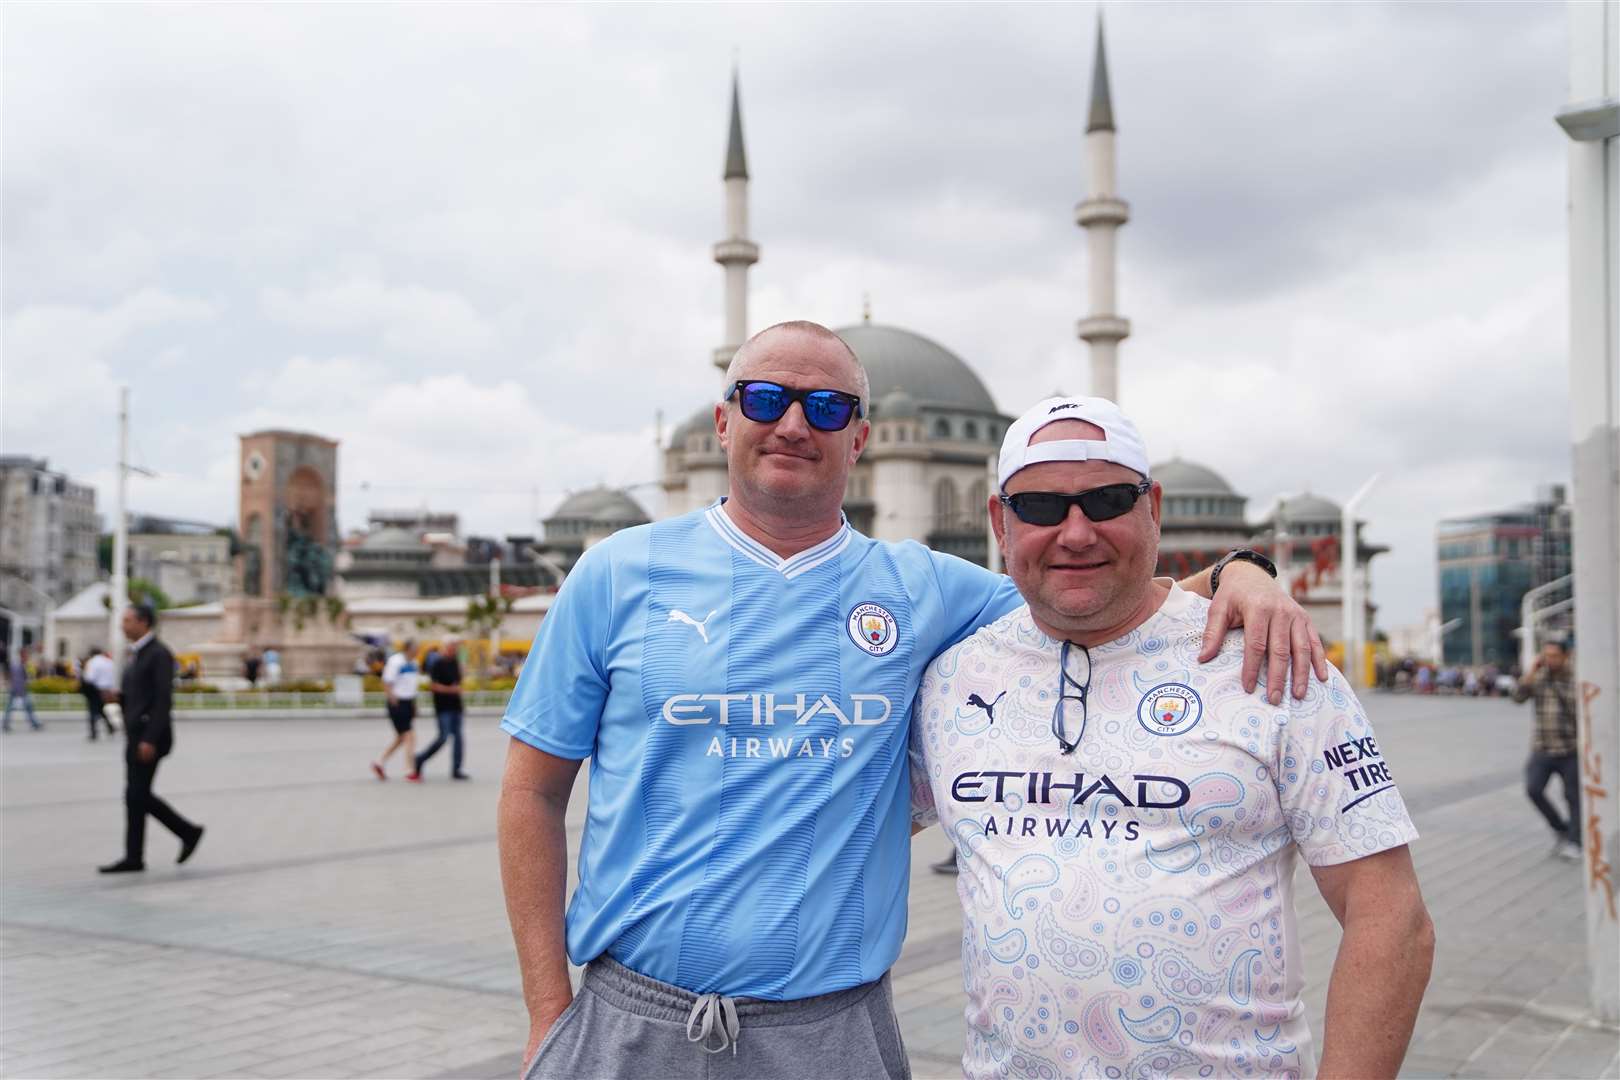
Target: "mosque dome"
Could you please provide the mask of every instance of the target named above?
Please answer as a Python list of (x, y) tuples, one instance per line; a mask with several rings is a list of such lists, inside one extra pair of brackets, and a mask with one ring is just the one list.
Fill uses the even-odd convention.
[(551, 522), (561, 520), (642, 524), (650, 520), (640, 505), (623, 491), (604, 487), (596, 487), (571, 494), (562, 502), (547, 520)]
[(1205, 495), (1218, 496), (1236, 494), (1229, 483), (1213, 470), (1205, 466), (1175, 457), (1167, 461), (1151, 466), (1151, 478), (1159, 482), (1167, 495)]
[(1323, 522), (1340, 523), (1342, 516), (1342, 509), (1335, 503), (1323, 497), (1307, 492), (1300, 495), (1283, 499), (1281, 505), (1282, 515), (1286, 523)]
[(1150, 467), (1150, 476), (1163, 487), (1163, 526), (1170, 531), (1221, 529), (1243, 529), (1246, 498), (1235, 491), (1228, 482), (1213, 470), (1200, 464), (1174, 457), (1169, 460)]
[(713, 434), (714, 430), (713, 402), (702, 406), (673, 430), (668, 445), (678, 448), (683, 447), (687, 438), (693, 435)]
[(918, 413), (918, 406), (915, 398), (903, 389), (894, 389), (877, 399), (873, 415), (873, 420), (887, 420), (914, 419)]
[(932, 340), (910, 331), (891, 326), (864, 322), (834, 330), (856, 354), (867, 370), (872, 400), (880, 402), (893, 391), (903, 390), (923, 407), (967, 410), (992, 414), (998, 413), (995, 403), (981, 380), (961, 358)]

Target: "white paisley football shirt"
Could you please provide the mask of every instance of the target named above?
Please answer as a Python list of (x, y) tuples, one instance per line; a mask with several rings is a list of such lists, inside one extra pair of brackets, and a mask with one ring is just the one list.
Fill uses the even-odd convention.
[(1062, 754), (1052, 724), (1058, 698), (1060, 645), (1036, 627), (1026, 605), (947, 650), (928, 667), (919, 693), (911, 744), (914, 818), (942, 824), (959, 852), (967, 1032), (962, 1068), (968, 1077), (1302, 1076), (1314, 1073), (1314, 1051), (1300, 996), (1304, 979), (1291, 899), (1296, 850), (1313, 866), (1338, 864), (1406, 844), (1417, 835), (1365, 714), (1340, 674), (1275, 707), (1241, 687), (1242, 636), (1231, 633), (1215, 661), (1196, 663), (1209, 603), (1174, 586), (1158, 613), (1129, 635), (1090, 649), (1070, 645), (1068, 671), (1086, 689), (1083, 732), (1075, 687), (1065, 707), (1066, 738), (1080, 742), (1072, 754)]

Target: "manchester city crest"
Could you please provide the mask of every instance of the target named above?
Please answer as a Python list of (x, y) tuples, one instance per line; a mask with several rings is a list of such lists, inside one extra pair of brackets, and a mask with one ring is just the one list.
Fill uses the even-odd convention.
[(847, 628), (851, 639), (864, 651), (873, 656), (884, 656), (893, 651), (898, 642), (898, 629), (896, 619), (886, 608), (874, 603), (862, 603), (853, 608), (848, 617)]
[(1168, 736), (1180, 734), (1194, 727), (1202, 716), (1202, 705), (1200, 697), (1192, 688), (1180, 683), (1165, 683), (1152, 688), (1142, 698), (1138, 707), (1138, 718), (1143, 728), (1155, 735)]

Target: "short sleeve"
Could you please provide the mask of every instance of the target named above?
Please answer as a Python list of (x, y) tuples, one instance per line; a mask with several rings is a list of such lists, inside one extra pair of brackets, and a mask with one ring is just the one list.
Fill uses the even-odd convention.
[(954, 645), (1024, 604), (1023, 599), (1009, 576), (992, 572), (957, 557), (942, 553), (930, 552), (941, 595), (944, 619), (945, 635), (936, 647), (936, 653)]
[(592, 754), (609, 687), (605, 656), (613, 609), (611, 543), (603, 543), (587, 551), (571, 571), (541, 623), (503, 717), (501, 729), (533, 747), (565, 759), (582, 760)]
[(912, 824), (918, 827), (925, 827), (938, 823), (939, 819), (927, 768), (924, 745), (925, 733), (920, 721), (922, 700), (920, 692), (913, 706), (913, 717), (908, 740), (908, 749)]
[(1314, 683), (1304, 701), (1292, 702), (1280, 720), (1274, 774), (1286, 822), (1292, 836), (1310, 866), (1337, 865), (1406, 844), (1418, 836), (1396, 784), (1395, 777), (1363, 708), (1340, 673), (1335, 669), (1328, 684)]

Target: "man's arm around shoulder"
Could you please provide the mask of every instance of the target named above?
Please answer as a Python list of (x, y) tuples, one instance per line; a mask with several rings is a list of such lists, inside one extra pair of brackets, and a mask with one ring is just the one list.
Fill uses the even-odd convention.
[(1405, 1056), (1431, 970), (1436, 935), (1420, 891), (1408, 846), (1402, 846), (1340, 864), (1310, 868), (1322, 895), (1344, 930), (1329, 983), (1319, 1079), (1395, 1077)]
[(1217, 656), (1227, 630), (1240, 626), (1244, 629), (1244, 650), (1240, 682), (1246, 692), (1254, 692), (1263, 663), (1267, 672), (1267, 696), (1272, 705), (1280, 705), (1291, 672), (1292, 694), (1297, 701), (1307, 696), (1309, 674), (1313, 669), (1318, 680), (1328, 681), (1329, 673), (1324, 647), (1306, 612), (1270, 574), (1250, 562), (1231, 562), (1224, 568), (1218, 597), (1213, 587), (1213, 566), (1177, 583), (1184, 590), (1212, 601), (1198, 662), (1205, 663)]
[(498, 834), (503, 890), (518, 955), (524, 996), (530, 1020), (530, 1031), (524, 1054), (525, 1065), (530, 1062), (553, 1022), (573, 1000), (567, 960), (564, 913), (568, 858), (565, 819), (568, 802), (581, 762), (554, 756), (513, 737), (510, 741), (498, 809)]

